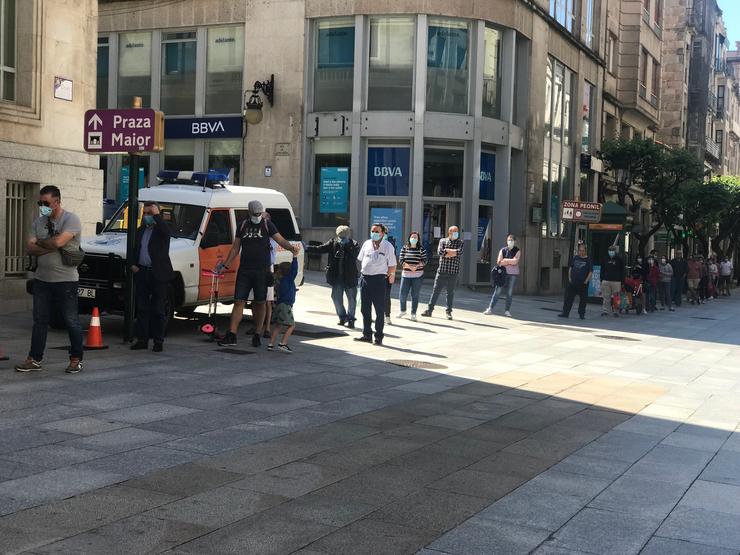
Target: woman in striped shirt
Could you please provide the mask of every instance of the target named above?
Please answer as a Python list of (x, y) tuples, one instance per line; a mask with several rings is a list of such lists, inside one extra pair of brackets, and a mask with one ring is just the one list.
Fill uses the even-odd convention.
[(402, 275), (400, 291), (400, 312), (397, 318), (403, 318), (406, 314), (406, 309), (407, 299), (410, 291), (412, 300), (411, 313), (410, 317), (412, 321), (416, 321), (416, 316), (423, 277), (424, 269), (427, 259), (427, 252), (420, 243), (420, 236), (418, 232), (412, 231), (409, 236), (406, 244), (402, 247), (399, 259), (400, 264), (402, 267)]

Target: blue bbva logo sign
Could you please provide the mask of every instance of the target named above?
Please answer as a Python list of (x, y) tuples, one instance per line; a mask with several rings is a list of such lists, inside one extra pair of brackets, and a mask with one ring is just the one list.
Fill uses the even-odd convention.
[(373, 196), (408, 196), (409, 190), (410, 147), (369, 147), (367, 153), (367, 194)]
[(403, 172), (399, 166), (392, 167), (386, 166), (380, 167), (376, 166), (374, 169), (374, 177), (403, 177)]
[(485, 182), (492, 183), (493, 181), (493, 175), (491, 171), (483, 171), (483, 169), (480, 173), (480, 181)]

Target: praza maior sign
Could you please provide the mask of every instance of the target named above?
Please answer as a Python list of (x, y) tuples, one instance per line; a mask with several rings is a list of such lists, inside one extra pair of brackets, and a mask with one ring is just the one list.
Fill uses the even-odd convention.
[(164, 139), (164, 116), (162, 112), (149, 109), (133, 109), (90, 110), (86, 111), (84, 125), (84, 147), (86, 151), (96, 153), (121, 153), (154, 151), (158, 152), (163, 149)]

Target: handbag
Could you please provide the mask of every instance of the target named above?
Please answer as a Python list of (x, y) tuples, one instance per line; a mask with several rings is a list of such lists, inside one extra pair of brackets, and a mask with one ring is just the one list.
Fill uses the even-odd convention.
[(77, 249), (72, 249), (60, 248), (60, 253), (62, 262), (65, 266), (78, 267), (82, 264), (85, 256), (85, 252), (81, 247), (77, 247)]

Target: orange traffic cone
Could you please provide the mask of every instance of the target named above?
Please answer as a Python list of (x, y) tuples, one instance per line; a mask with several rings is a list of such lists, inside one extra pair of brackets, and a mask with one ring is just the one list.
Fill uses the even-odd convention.
[(94, 307), (93, 309), (87, 334), (87, 338), (84, 347), (87, 350), (97, 350), (106, 349), (109, 347), (103, 344), (102, 331), (100, 321), (99, 311), (97, 307)]

